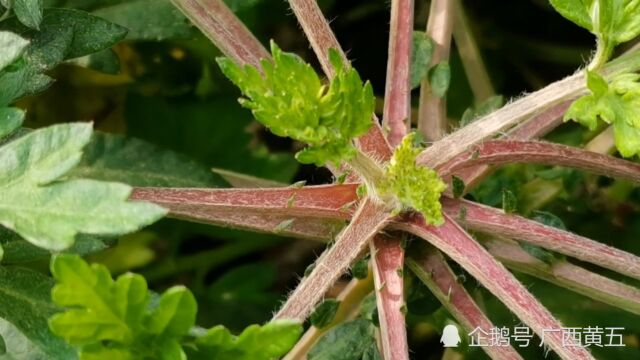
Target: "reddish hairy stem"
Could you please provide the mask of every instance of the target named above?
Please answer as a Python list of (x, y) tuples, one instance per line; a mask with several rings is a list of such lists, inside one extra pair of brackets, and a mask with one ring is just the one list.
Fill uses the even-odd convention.
[(467, 214), (459, 221), (471, 229), (478, 231), (520, 240), (588, 262), (592, 263), (640, 280), (640, 257), (575, 234), (539, 223), (516, 215), (506, 214), (500, 210), (468, 201), (442, 198), (444, 211), (451, 216), (455, 216), (463, 206)]
[(410, 128), (411, 111), (410, 100), (411, 91), (410, 82), (410, 64), (411, 60), (414, 4), (413, 0), (392, 0), (391, 7), (391, 17), (385, 94), (383, 124), (388, 130), (387, 138), (391, 146), (394, 147), (399, 144)]
[(417, 216), (399, 225), (403, 229), (425, 239), (449, 256), (458, 263), (499, 299), (525, 323), (530, 327), (559, 355), (564, 359), (594, 359), (586, 349), (576, 346), (567, 346), (567, 339), (563, 340), (562, 335), (558, 332), (545, 332), (544, 329), (559, 329), (563, 327), (535, 297), (528, 292), (522, 284), (517, 281), (513, 275), (478, 243), (473, 239), (449, 217), (445, 214), (445, 223), (437, 227), (426, 225), (421, 217)]
[(319, 7), (316, 0), (288, 0), (291, 8), (308, 38), (325, 73), (330, 78), (335, 77), (335, 72), (328, 57), (329, 50), (333, 48), (338, 51), (343, 59), (345, 64), (348, 63), (347, 58)]
[(640, 314), (640, 290), (630, 286), (610, 279), (570, 263), (565, 260), (557, 260), (549, 264), (542, 261), (532, 256), (515, 242), (503, 239), (492, 239), (483, 242), (488, 251), (510, 269), (522, 272), (568, 289), (588, 297), (636, 314)]
[(460, 155), (438, 168), (438, 172), (445, 178), (461, 169), (483, 165), (498, 165), (514, 163), (534, 163), (548, 165), (556, 165), (574, 168), (601, 175), (628, 180), (636, 183), (640, 183), (640, 164), (606, 155), (564, 145), (537, 141), (503, 140), (494, 140), (475, 146), (466, 153)]
[[(433, 66), (444, 61), (448, 61), (449, 57), (453, 25), (453, 18), (452, 14), (454, 5), (452, 0), (432, 0), (427, 25), (426, 33), (433, 41), (435, 46), (430, 65)], [(438, 140), (446, 135), (447, 129), (446, 98), (437, 96), (432, 91), (428, 79), (423, 79), (421, 84), (418, 128), (425, 138), (430, 141)]]
[[(544, 136), (562, 123), (562, 116), (573, 101), (566, 101), (550, 108), (542, 113), (524, 122), (507, 133), (504, 137), (510, 139), (517, 139), (528, 140)], [(469, 189), (475, 186), (491, 172), (489, 165), (480, 165), (475, 167), (463, 169), (457, 174), (465, 183)]]
[(264, 213), (271, 215), (323, 218), (336, 218), (336, 213), (341, 214), (338, 218), (348, 219), (353, 207), (344, 206), (357, 200), (356, 191), (358, 184), (345, 184), (341, 185), (331, 185), (311, 186), (295, 188), (229, 189), (191, 189), (169, 188), (135, 188), (131, 199), (151, 201), (174, 211), (187, 212), (191, 209), (213, 209), (232, 212)]
[(402, 273), (404, 266), (404, 252), (401, 235), (391, 237), (386, 235), (378, 234), (369, 245), (372, 256), (372, 266), (374, 270), (374, 279), (377, 296), (376, 296), (382, 343), (383, 358), (387, 360), (403, 360), (409, 358), (404, 311), (405, 307), (404, 296), (404, 286)]
[(224, 54), (240, 64), (249, 64), (260, 69), (260, 60), (266, 58), (270, 58), (270, 55), (263, 46), (247, 28), (226, 5), (223, 0), (172, 0), (175, 6), (183, 12)]
[[(423, 282), (428, 286), (431, 291), (440, 301), (443, 305), (463, 327), (468, 334), (477, 328), (487, 331), (495, 326), (486, 316), (463, 286), (458, 281), (457, 277), (447, 263), (441, 252), (431, 246), (425, 246), (422, 252), (406, 259), (407, 265), (417, 276)], [(497, 347), (489, 346), (481, 348), (493, 359), (523, 359), (511, 346), (505, 347)]]
[(286, 302), (273, 319), (290, 319), (304, 321), (313, 309), (315, 305), (324, 295), (329, 288), (350, 265), (353, 260), (358, 256), (377, 232), (385, 227), (390, 217), (388, 210), (382, 205), (377, 203), (367, 197), (361, 204), (349, 225), (338, 235), (334, 244), (320, 256), (309, 276), (305, 277), (289, 297)]

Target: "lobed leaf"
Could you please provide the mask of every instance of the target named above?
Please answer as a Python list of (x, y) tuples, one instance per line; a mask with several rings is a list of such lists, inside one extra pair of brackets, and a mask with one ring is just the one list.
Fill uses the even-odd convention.
[(640, 74), (623, 74), (616, 77), (609, 83), (597, 73), (587, 71), (587, 83), (591, 93), (580, 98), (573, 103), (564, 115), (564, 120), (574, 120), (594, 131), (600, 120), (613, 125), (616, 146), (621, 154), (625, 157), (630, 157), (640, 153), (640, 115), (637, 110), (640, 106)]
[(319, 77), (311, 67), (294, 54), (282, 52), (272, 41), (273, 62), (263, 59), (261, 72), (257, 68), (247, 65), (243, 68), (235, 64), (231, 59), (225, 58), (218, 59), (218, 63), (224, 73), (242, 92), (245, 97), (240, 100), (241, 104), (251, 110), (256, 118), (278, 136), (287, 136), (310, 145), (295, 156), (301, 163), (314, 163), (319, 166), (329, 162), (337, 164), (354, 156), (356, 151), (352, 143), (353, 139), (367, 132), (371, 125), (371, 118), (375, 105), (372, 87), (368, 82), (363, 85), (360, 77), (354, 69), (345, 67), (337, 51), (330, 51), (329, 56), (336, 74), (328, 86), (323, 85)]
[(187, 348), (188, 359), (199, 360), (269, 360), (282, 357), (293, 347), (302, 333), (302, 327), (300, 323), (289, 320), (276, 320), (262, 326), (254, 325), (248, 326), (240, 335), (235, 336), (222, 326), (217, 326), (210, 329), (202, 336), (197, 338), (193, 348)]
[(609, 42), (610, 40), (615, 45), (631, 40), (640, 34), (640, 2), (636, 0), (550, 0), (551, 4), (561, 15), (598, 36), (602, 40)]
[(52, 299), (56, 304), (68, 308), (64, 312), (56, 314), (49, 319), (49, 326), (54, 333), (63, 338), (69, 343), (78, 347), (81, 359), (103, 359), (107, 356), (114, 356), (118, 359), (137, 359), (146, 358), (181, 359), (185, 358), (180, 342), (194, 325), (197, 307), (194, 297), (185, 287), (177, 286), (169, 289), (162, 294), (155, 305), (151, 306), (151, 297), (145, 279), (139, 275), (128, 273), (120, 276), (114, 281), (105, 266), (97, 264), (89, 265), (77, 255), (59, 255), (53, 258), (51, 265), (51, 272), (57, 283), (52, 290)]
[(62, 250), (72, 245), (78, 233), (101, 235), (119, 235), (136, 230), (157, 220), (165, 215), (166, 211), (154, 204), (138, 202), (126, 202), (132, 190), (128, 185), (79, 179), (60, 182), (56, 181), (78, 163), (82, 155), (82, 148), (89, 142), (92, 130), (90, 124), (62, 124), (34, 131), (3, 146), (0, 150), (0, 224), (16, 232), (33, 244), (51, 250)]

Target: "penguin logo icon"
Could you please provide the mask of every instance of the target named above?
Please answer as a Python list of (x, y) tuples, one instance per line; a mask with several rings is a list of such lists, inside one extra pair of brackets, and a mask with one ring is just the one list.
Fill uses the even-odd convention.
[(457, 347), (461, 340), (458, 332), (458, 328), (454, 325), (446, 325), (443, 330), (441, 339), (440, 340), (444, 347)]

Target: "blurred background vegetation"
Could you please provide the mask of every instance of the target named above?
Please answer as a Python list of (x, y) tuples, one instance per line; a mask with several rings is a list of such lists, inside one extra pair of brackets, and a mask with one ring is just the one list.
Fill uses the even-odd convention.
[[(134, 137), (183, 154), (207, 168), (221, 168), (287, 183), (304, 180), (311, 184), (330, 182), (332, 176), (325, 170), (297, 164), (292, 155), (301, 145), (269, 134), (237, 103), (238, 91), (222, 76), (213, 59), (222, 54), (165, 0), (45, 0), (46, 5), (82, 8), (131, 29), (126, 41), (112, 49), (90, 57), (88, 64), (67, 64), (54, 69), (55, 84), (42, 94), (21, 100), (18, 105), (28, 110), (27, 126), (38, 127), (60, 122), (94, 121), (97, 130)], [(119, 240), (118, 245), (91, 258), (106, 264), (116, 273), (134, 270), (143, 274), (156, 291), (177, 283), (185, 284), (198, 296), (200, 326), (223, 324), (236, 331), (249, 324), (266, 321), (325, 245), (170, 220), (165, 220), (142, 232)], [(509, 99), (542, 87), (575, 71), (587, 61), (594, 44), (593, 36), (560, 17), (544, 0), (490, 1), (462, 1), (497, 94)], [(495, 173), (469, 196), (489, 205), (500, 206), (503, 188), (517, 194), (519, 209), (523, 215), (561, 221), (568, 229), (640, 255), (640, 191), (629, 184), (564, 169), (535, 166), (509, 166)], [(319, 1), (343, 47), (364, 79), (370, 79), (381, 101), (384, 92), (389, 14), (389, 3), (384, 0)], [(520, 276), (529, 289), (565, 323), (571, 326), (625, 326), (626, 348), (593, 349), (601, 359), (639, 359), (640, 318), (529, 277)], [(284, 0), (227, 0), (228, 4), (265, 45), (272, 38), (285, 50), (295, 52), (317, 66), (313, 53)], [(415, 359), (442, 359), (439, 332), (449, 315), (425, 289), (415, 286), (408, 305), (410, 344)], [(448, 95), (449, 115), (455, 123), (474, 102), (455, 45), (451, 58), (452, 82)], [(463, 282), (498, 325), (512, 327), (520, 322), (460, 268), (455, 268)], [(574, 145), (583, 144), (596, 135), (574, 124), (565, 124), (549, 136), (552, 140)], [(416, 30), (424, 30), (429, 8), (428, 1), (416, 0)], [(544, 358), (537, 344), (528, 349), (527, 359)], [(486, 358), (478, 350), (465, 352), (465, 359)], [(209, 185), (227, 185), (218, 177)], [(631, 282), (614, 274), (606, 274), (625, 282)]]

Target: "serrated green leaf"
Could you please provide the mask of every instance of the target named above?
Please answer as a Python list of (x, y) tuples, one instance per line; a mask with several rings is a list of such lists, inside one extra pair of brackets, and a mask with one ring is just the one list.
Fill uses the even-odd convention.
[(422, 149), (413, 146), (416, 134), (412, 132), (406, 136), (395, 150), (391, 160), (385, 170), (385, 177), (378, 186), (379, 190), (383, 196), (394, 196), (404, 207), (418, 211), (424, 216), (426, 222), (432, 224), (441, 224), (444, 220), (439, 199), (446, 186), (433, 169), (416, 164), (416, 159)]
[(15, 131), (21, 126), (24, 119), (25, 114), (23, 110), (16, 108), (4, 108), (0, 107), (0, 140), (11, 134)]
[(608, 83), (598, 74), (588, 72), (588, 83), (592, 93), (584, 96), (575, 101), (565, 113), (564, 120), (574, 120), (592, 129), (596, 128), (599, 120), (613, 125), (616, 147), (624, 157), (630, 157), (640, 153), (640, 113), (636, 110), (640, 108), (640, 75), (634, 74), (625, 74), (617, 76)]
[(54, 282), (48, 277), (34, 271), (17, 267), (0, 267), (0, 335), (4, 340), (6, 352), (1, 358), (12, 359), (46, 360), (51, 359), (76, 359), (74, 350), (48, 330), (46, 319), (60, 309), (50, 301), (50, 291)]
[(273, 63), (263, 59), (261, 71), (249, 65), (241, 67), (226, 58), (218, 58), (218, 63), (223, 72), (242, 92), (245, 97), (240, 100), (242, 105), (251, 110), (256, 118), (278, 136), (289, 137), (306, 143), (310, 146), (295, 154), (299, 162), (320, 165), (330, 162), (337, 164), (354, 156), (356, 151), (352, 143), (353, 139), (365, 133), (371, 127), (371, 117), (375, 104), (372, 87), (368, 82), (364, 84), (356, 71), (350, 67), (345, 68), (341, 58), (335, 50), (330, 51), (329, 56), (336, 74), (328, 86), (324, 86), (313, 68), (296, 55), (282, 51), (272, 42)]
[(240, 335), (235, 336), (222, 326), (217, 326), (208, 330), (204, 335), (196, 339), (194, 348), (186, 348), (189, 360), (269, 360), (283, 357), (294, 345), (302, 333), (302, 327), (300, 323), (289, 320), (276, 320), (262, 326), (254, 325), (248, 326)]
[(433, 52), (433, 42), (429, 36), (424, 32), (414, 30), (412, 40), (413, 45), (412, 50), (411, 65), (410, 76), (411, 88), (414, 89), (418, 87), (423, 79), (427, 76)]
[(195, 29), (181, 12), (168, 0), (135, 0), (100, 8), (92, 13), (93, 14), (129, 29), (126, 39), (133, 40), (144, 40), (159, 41), (169, 39), (188, 39), (194, 35)]
[(58, 255), (52, 260), (51, 271), (57, 282), (51, 293), (54, 303), (67, 308), (65, 312), (55, 314), (49, 321), (49, 326), (54, 333), (79, 348), (80, 359), (103, 359), (106, 354), (123, 359), (157, 358), (162, 359), (186, 359), (180, 341), (194, 325), (197, 305), (193, 296), (186, 288), (179, 286), (168, 289), (159, 299), (156, 306), (150, 306), (150, 296), (146, 282), (142, 276), (129, 273), (120, 276), (114, 281), (106, 268), (98, 264), (90, 265), (76, 255)]
[(444, 97), (449, 87), (451, 79), (451, 73), (450, 66), (448, 62), (442, 62), (437, 64), (429, 70), (429, 82), (432, 92), (438, 97)]
[(43, 17), (43, 0), (12, 0), (12, 8), (17, 17), (21, 23), (31, 28), (38, 30)]
[(613, 46), (631, 40), (640, 34), (640, 3), (636, 0), (550, 0), (551, 4), (561, 15), (596, 35), (600, 40), (612, 44), (604, 46)]
[(86, 147), (81, 162), (68, 174), (68, 178), (84, 178), (107, 181), (122, 182), (132, 186), (145, 187), (226, 187), (227, 183), (219, 176), (210, 171), (208, 167), (200, 164), (181, 154), (169, 150), (165, 150), (143, 140), (99, 132), (94, 132), (91, 140)]
[(333, 299), (326, 299), (319, 305), (318, 305), (310, 316), (310, 320), (311, 324), (317, 328), (324, 328), (332, 322), (336, 315), (338, 309), (340, 305), (340, 301)]
[[(322, 337), (318, 341), (308, 353), (308, 360), (357, 360), (370, 359), (378, 351), (371, 348), (376, 346), (376, 342), (374, 336), (374, 327), (372, 323), (365, 319), (358, 319), (353, 321), (343, 323), (333, 328)], [(372, 350), (374, 354), (371, 354)]]
[(166, 214), (165, 210), (153, 204), (127, 201), (132, 189), (127, 185), (79, 179), (60, 182), (55, 182), (79, 162), (82, 154), (82, 148), (89, 142), (92, 130), (90, 124), (62, 124), (34, 131), (3, 146), (0, 150), (0, 223), (6, 227), (15, 231), (32, 244), (51, 250), (62, 250), (71, 246), (78, 233), (101, 235), (118, 235), (134, 231), (157, 220)]
[(0, 31), (0, 48), (2, 51), (0, 54), (0, 71), (15, 61), (21, 56), (28, 45), (29, 41), (11, 32), (7, 31)]
[(592, 20), (588, 10), (587, 4), (591, 3), (594, 0), (550, 0), (551, 5), (563, 16), (578, 25), (590, 31), (593, 30)]
[(0, 72), (0, 86), (3, 90), (0, 94), (0, 106), (5, 105), (22, 96), (32, 94), (42, 90), (48, 86), (52, 79), (42, 74), (65, 60), (83, 56), (108, 48), (126, 35), (127, 29), (82, 11), (66, 9), (46, 9), (40, 27), (40, 31), (29, 28), (20, 23), (17, 18), (9, 18), (0, 22), (0, 31), (11, 31), (31, 41), (23, 56), (24, 62), (10, 71)]

